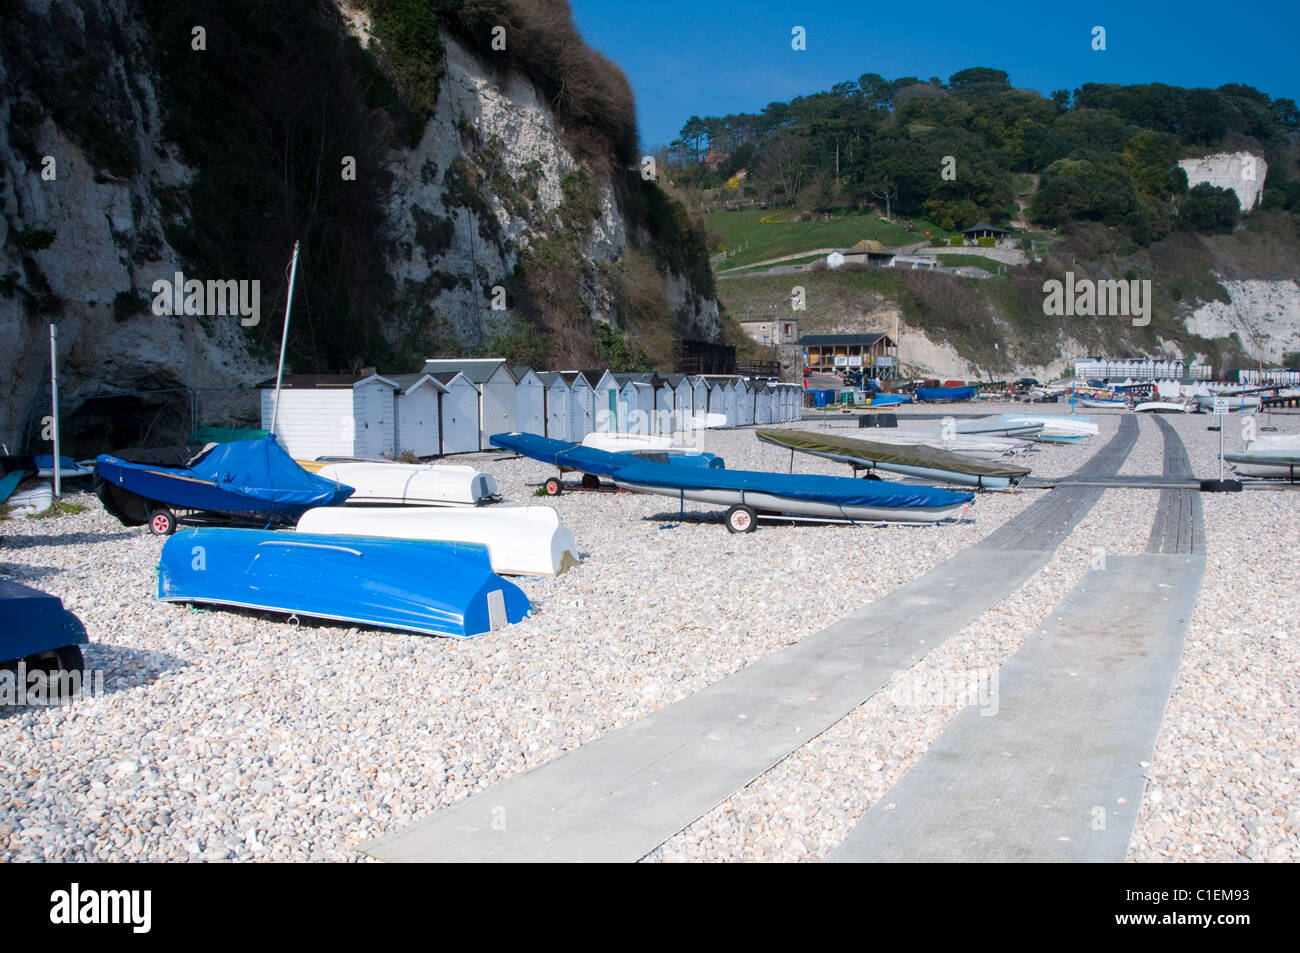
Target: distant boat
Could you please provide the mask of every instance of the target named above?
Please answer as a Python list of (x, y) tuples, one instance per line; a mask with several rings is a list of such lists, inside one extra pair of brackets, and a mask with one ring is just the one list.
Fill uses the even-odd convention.
[(946, 434), (940, 431), (928, 431), (881, 428), (872, 431), (871, 439), (876, 442), (901, 446), (924, 446), (944, 450), (977, 460), (993, 460), (1025, 450), (1031, 446), (1030, 440), (999, 436), (992, 434), (968, 434), (956, 433)]
[(1076, 399), (1080, 405), (1091, 408), (1117, 408), (1122, 409), (1127, 407), (1129, 403), (1128, 398), (1118, 398), (1114, 399), (1097, 397), (1080, 397)]
[(319, 478), (333, 481), (355, 488), (347, 503), (352, 504), (389, 504), (419, 506), (476, 506), (501, 500), (500, 493), (495, 477), (463, 465), (423, 465), (369, 462), (328, 463), (315, 472)]
[[(1217, 396), (1228, 401), (1228, 408), (1230, 412), (1243, 412), (1261, 409), (1262, 403), (1261, 397), (1250, 395), (1225, 395), (1221, 394)], [(1196, 402), (1202, 410), (1213, 412), (1216, 395), (1200, 395), (1196, 397)]]
[(914, 402), (912, 396), (901, 394), (893, 394), (879, 393), (871, 398), (869, 405), (874, 408), (911, 404)]
[(1028, 468), (982, 462), (942, 449), (921, 445), (901, 445), (805, 431), (781, 429), (760, 429), (755, 433), (759, 440), (781, 447), (847, 463), (856, 468), (876, 469), (938, 481), (987, 488), (1004, 488), (1014, 485), (1030, 473)]
[(1148, 401), (1136, 404), (1134, 411), (1140, 413), (1186, 413), (1190, 412), (1189, 404), (1179, 402)]
[(950, 402), (971, 400), (975, 395), (975, 387), (944, 387), (942, 388), (917, 388), (914, 393), (916, 402)]
[(580, 563), (576, 542), (571, 531), (561, 523), (554, 509), (546, 506), (498, 506), (486, 508), (423, 507), (416, 509), (401, 507), (327, 507), (310, 510), (299, 520), (297, 528), (302, 533), (477, 543), (487, 546), (493, 571), (501, 574), (554, 576)]
[(214, 604), (355, 623), (361, 625), (461, 638), (482, 634), (528, 617), (532, 607), (522, 589), (492, 573), (487, 547), (479, 544), (448, 543), (221, 528), (186, 530), (171, 537), (163, 547), (159, 565), (158, 598), (164, 601)]
[(1042, 423), (1043, 430), (1032, 439), (1039, 440), (1078, 440), (1088, 436), (1095, 436), (1099, 434), (1099, 426), (1091, 422), (1088, 417), (1080, 415), (1046, 415), (1004, 414), (998, 419), (1011, 423)]

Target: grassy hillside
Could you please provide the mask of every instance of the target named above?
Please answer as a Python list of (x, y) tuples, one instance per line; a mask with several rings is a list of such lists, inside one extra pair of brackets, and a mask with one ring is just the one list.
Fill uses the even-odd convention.
[(817, 214), (802, 222), (798, 211), (749, 208), (736, 211), (717, 211), (705, 215), (705, 223), (711, 238), (721, 239), (717, 244), (729, 250), (744, 249), (740, 253), (728, 258), (724, 267), (732, 268), (819, 248), (846, 248), (864, 239), (874, 239), (889, 247), (928, 241), (927, 229), (933, 234), (947, 236), (947, 232), (923, 219), (912, 220), (910, 230), (905, 226), (907, 220), (884, 221), (875, 213), (853, 213), (832, 215), (827, 221)]
[[(1067, 335), (1093, 353), (1120, 354), (1156, 353), (1162, 341), (1173, 342), (1186, 360), (1204, 353), (1219, 367), (1248, 366), (1239, 337), (1210, 340), (1188, 333), (1181, 318), (1199, 302), (1229, 299), (1215, 275), (1231, 279), (1290, 278), (1300, 274), (1300, 236), (1292, 229), (1290, 217), (1276, 211), (1252, 214), (1245, 229), (1231, 235), (1205, 236), (1183, 232), (1143, 249), (1096, 223), (1075, 226), (1040, 264), (1008, 268), (1004, 277), (980, 279), (867, 267), (815, 271), (804, 274), (736, 278), (718, 282), (719, 299), (734, 318), (788, 310), (792, 285), (799, 284), (807, 290), (807, 310), (799, 316), (805, 334), (851, 324), (869, 314), (900, 307), (903, 322), (949, 345), (991, 375), (1009, 374), (1021, 366), (1046, 364), (1061, 357), (1061, 342)], [(1113, 317), (1051, 317), (1043, 314), (1043, 283), (1072, 270), (1078, 278), (1151, 280), (1154, 303), (1150, 326), (1134, 328), (1128, 319)]]

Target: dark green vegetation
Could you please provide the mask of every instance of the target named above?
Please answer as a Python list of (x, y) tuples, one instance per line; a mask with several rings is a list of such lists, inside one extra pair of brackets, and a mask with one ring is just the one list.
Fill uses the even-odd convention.
[[(429, 354), (495, 348), (515, 360), (544, 364), (553, 356), (585, 364), (595, 357), (593, 325), (583, 298), (609, 301), (609, 319), (624, 329), (641, 320), (646, 339), (657, 338), (661, 321), (672, 335), (676, 318), (666, 305), (666, 268), (676, 269), (706, 296), (712, 283), (702, 232), (657, 187), (625, 172), (639, 158), (633, 96), (622, 71), (583, 43), (564, 0), (364, 0), (375, 39), (366, 49), (349, 35), (332, 0), (268, 3), (257, 0), (132, 0), (119, 19), (101, 19), (93, 6), (75, 13), (73, 0), (54, 0), (45, 13), (32, 13), (27, 4), (4, 3), (0, 50), (7, 76), (8, 138), (33, 170), (41, 166), (33, 134), (48, 119), (80, 147), (100, 180), (139, 178), (145, 171), (142, 140), (164, 160), (168, 149), (195, 174), (184, 186), (149, 185), (163, 212), (163, 232), (182, 260), (136, 276), (134, 289), (109, 289), (112, 319), (127, 323), (143, 310), (149, 283), (181, 266), (189, 277), (260, 280), (262, 321), (245, 332), (250, 348), (270, 358), (279, 344), (291, 248), (302, 241), (289, 352), (294, 369), (330, 373), (370, 365), (401, 371)], [(413, 238), (398, 245), (386, 217), (389, 155), (419, 142), (439, 101), (449, 35), (472, 51), (489, 71), (523, 75), (555, 113), (561, 137), (584, 169), (564, 184), (565, 205), (550, 215), (535, 212), (542, 165), (507, 166), (497, 141), (479, 142), (471, 123), (461, 124), (460, 157), (442, 169), (426, 163), (422, 180), (446, 186), (447, 202), (411, 210)], [(54, 223), (16, 221), (8, 231), (10, 269), (0, 269), (0, 293), (38, 316), (60, 307), (36, 259), (55, 240)], [(516, 253), (498, 223), (497, 206), (529, 224), (522, 260), (510, 275), (492, 275), (482, 262), (461, 261), (453, 247), (468, 226), (508, 257)], [(625, 259), (597, 267), (583, 254), (607, 182), (627, 219), (634, 248)], [(484, 339), (460, 342), (436, 299), (450, 289), (482, 295)], [(425, 256), (433, 275), (425, 281), (397, 281), (387, 270), (387, 258)], [(165, 235), (121, 237), (135, 262), (156, 261)], [(165, 128), (148, 128), (147, 93), (144, 76), (158, 89)], [(494, 285), (508, 289), (509, 319), (489, 314)], [(506, 50), (493, 49), (493, 27), (505, 27)], [(142, 46), (131, 29), (131, 16), (149, 41)], [(202, 49), (196, 49), (194, 26), (203, 25)]]
[[(712, 189), (711, 201), (765, 200), (771, 205), (825, 211), (872, 207), (893, 216), (926, 217), (946, 229), (963, 229), (982, 217), (997, 225), (1013, 217), (1020, 202), (1028, 201), (1028, 220), (1047, 226), (1097, 220), (1145, 246), (1180, 229), (1213, 232), (1231, 226), (1222, 196), (1186, 196), (1186, 178), (1176, 160), (1218, 151), (1248, 150), (1263, 155), (1269, 164), (1264, 204), (1300, 214), (1300, 178), (1294, 134), (1300, 125), (1296, 104), (1235, 83), (1214, 89), (1087, 84), (1072, 94), (1059, 90), (1048, 99), (1032, 91), (1012, 89), (1006, 72), (980, 67), (956, 72), (946, 83), (909, 77), (890, 81), (871, 73), (820, 93), (771, 104), (759, 113), (690, 119), (666, 152), (675, 184), (685, 189)], [(945, 155), (955, 159), (955, 180), (942, 176)], [(719, 161), (712, 170), (703, 160), (711, 151)], [(1031, 198), (1031, 173), (1042, 177)], [(740, 181), (731, 178), (743, 168), (749, 175)]]

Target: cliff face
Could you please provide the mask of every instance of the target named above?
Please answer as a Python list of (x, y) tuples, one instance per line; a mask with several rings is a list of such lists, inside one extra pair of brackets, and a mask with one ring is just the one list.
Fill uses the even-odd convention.
[[(229, 67), (231, 43), (242, 42), (240, 12), (201, 0), (182, 18), (157, 0), (19, 0), (4, 7), (0, 52), (0, 330), (0, 441), (40, 446), (38, 421), (48, 407), (48, 326), (59, 325), (65, 442), (76, 452), (183, 437), (191, 422), (256, 422), (254, 395), (235, 391), (273, 375), (291, 241), (302, 236), (304, 256), (295, 291), (290, 364), (295, 370), (329, 372), (370, 363), (398, 373), (429, 352), (478, 353), (524, 337), (554, 367), (590, 361), (594, 320), (626, 328), (647, 321), (669, 335), (718, 339), (721, 332), (712, 286), (681, 252), (679, 235), (657, 233), (640, 183), (611, 163), (593, 163), (574, 146), (547, 99), (527, 76), (486, 61), (445, 29), (440, 37), (445, 56), (435, 99), (416, 136), (378, 135), (384, 54), (375, 55), (367, 5), (327, 0), (307, 2), (310, 29), (265, 19), (282, 12), (251, 3), (265, 49), (283, 49), (285, 36), (300, 35), (307, 47), (248, 84), (250, 103), (233, 104), (223, 80), (238, 87), (249, 64)], [(181, 271), (189, 278), (260, 282), (259, 321), (243, 328), (240, 316), (156, 315), (153, 285)], [(314, 58), (325, 61), (317, 87), (279, 89)], [(227, 166), (243, 161), (255, 172), (283, 162), (245, 188)], [(357, 192), (337, 180), (346, 155), (357, 159)], [(206, 24), (205, 51), (191, 50), (190, 22)], [(292, 127), (315, 113), (327, 117), (295, 138)], [(649, 259), (650, 293), (634, 285)], [(320, 84), (342, 82), (352, 84), (340, 92)], [(334, 117), (354, 112), (346, 129)], [(257, 254), (238, 254), (256, 241)]]

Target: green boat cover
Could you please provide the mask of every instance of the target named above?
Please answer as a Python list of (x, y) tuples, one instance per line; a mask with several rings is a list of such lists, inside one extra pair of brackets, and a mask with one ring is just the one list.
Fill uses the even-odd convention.
[(859, 460), (865, 467), (877, 462), (944, 471), (949, 471), (984, 477), (1003, 477), (1015, 482), (1029, 474), (1031, 470), (1022, 466), (1010, 466), (974, 459), (941, 449), (923, 445), (897, 445), (855, 438), (797, 430), (777, 429), (760, 429), (756, 431), (757, 439), (793, 450), (820, 455), (835, 455)]
[(203, 445), (214, 443), (227, 443), (250, 440), (260, 440), (270, 436), (270, 431), (262, 429), (247, 429), (227, 428), (212, 426), (203, 426), (194, 432), (187, 443)]

